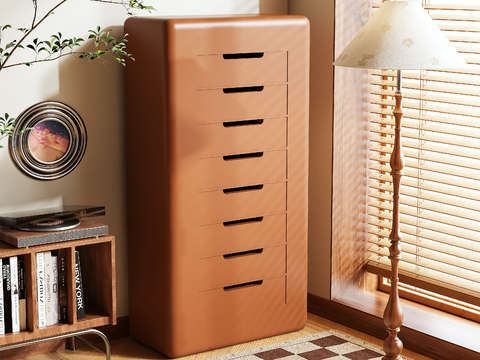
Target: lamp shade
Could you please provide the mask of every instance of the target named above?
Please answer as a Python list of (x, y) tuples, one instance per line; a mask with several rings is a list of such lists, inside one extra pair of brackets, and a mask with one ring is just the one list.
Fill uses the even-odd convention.
[(401, 70), (442, 69), (458, 68), (467, 65), (463, 59), (423, 8), (417, 1), (388, 1), (383, 3), (336, 60), (333, 65), (339, 66), (359, 68)]

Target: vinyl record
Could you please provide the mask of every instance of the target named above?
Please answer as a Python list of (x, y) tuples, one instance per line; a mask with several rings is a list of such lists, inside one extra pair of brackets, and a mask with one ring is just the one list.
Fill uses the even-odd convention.
[(0, 225), (9, 226), (9, 227), (18, 228), (28, 225), (33, 221), (46, 220), (52, 221), (55, 219), (67, 220), (68, 219), (78, 219), (106, 215), (105, 206), (72, 205), (61, 205), (53, 207), (31, 210), (20, 211), (0, 214)]
[(32, 221), (28, 224), (27, 224), (17, 228), (23, 231), (42, 232), (46, 232), (61, 231), (71, 229), (76, 227), (81, 224), (79, 219), (70, 219), (66, 220), (58, 219), (43, 219), (41, 220), (36, 220)]

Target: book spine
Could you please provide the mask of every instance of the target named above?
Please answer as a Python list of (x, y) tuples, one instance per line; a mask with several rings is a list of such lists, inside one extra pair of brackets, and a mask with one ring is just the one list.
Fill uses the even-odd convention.
[(45, 284), (44, 253), (40, 252), (36, 254), (37, 276), (37, 295), (38, 317), (38, 325), (40, 329), (46, 327), (46, 317), (45, 294)]
[(53, 324), (57, 324), (59, 322), (58, 291), (58, 279), (57, 260), (57, 256), (56, 256), (52, 254), (51, 258), (52, 272), (52, 304), (53, 320)]
[(20, 326), (19, 303), (19, 297), (18, 274), (18, 260), (17, 256), (12, 256), (14, 257), (10, 257), (10, 264), (11, 286), (12, 310), (12, 332), (16, 333), (20, 331)]
[(83, 292), (83, 288), (81, 272), (80, 259), (79, 252), (75, 250), (75, 273), (76, 289), (75, 294), (76, 292), (77, 314), (77, 319), (81, 319), (85, 317), (84, 297)]
[(20, 330), (26, 330), (27, 327), (26, 322), (26, 290), (25, 275), (26, 271), (25, 266), (25, 261), (22, 259), (18, 259), (18, 266), (19, 298), (19, 303), (20, 325)]
[(8, 258), (4, 258), (2, 266), (3, 286), (4, 311), (5, 334), (12, 333), (12, 317), (11, 288), (10, 263)]
[(68, 307), (67, 284), (67, 272), (66, 249), (59, 249), (57, 252), (58, 282), (59, 306), (59, 323), (68, 323), (68, 312), (67, 305)]
[(47, 250), (44, 254), (45, 279), (45, 296), (46, 318), (46, 325), (48, 326), (53, 325), (53, 320), (52, 297), (52, 277), (51, 256), (51, 252)]
[(5, 333), (5, 319), (4, 306), (4, 302), (3, 295), (4, 297), (3, 290), (3, 261), (5, 260), (0, 258), (0, 279), (2, 279), (2, 281), (0, 281), (0, 335), (4, 335)]

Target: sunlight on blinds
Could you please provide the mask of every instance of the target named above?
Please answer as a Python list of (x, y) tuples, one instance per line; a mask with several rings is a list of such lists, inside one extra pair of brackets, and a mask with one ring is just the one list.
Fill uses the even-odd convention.
[[(480, 306), (480, 4), (478, 0), (447, 1), (443, 0), (424, 0), (423, 4), (432, 18), (447, 36), (467, 62), (466, 68), (449, 71), (403, 71), (404, 118), (402, 122), (402, 142), (405, 158), (405, 175), (402, 179), (400, 209), (402, 260), (400, 264), (400, 282), (435, 293)], [(396, 71), (373, 71), (371, 113), (369, 206), (370, 210), (370, 255), (367, 271), (383, 276), (389, 277), (390, 262), (388, 258), (389, 234), (391, 226), (392, 188), (389, 163), (393, 145), (394, 125), (393, 111)]]

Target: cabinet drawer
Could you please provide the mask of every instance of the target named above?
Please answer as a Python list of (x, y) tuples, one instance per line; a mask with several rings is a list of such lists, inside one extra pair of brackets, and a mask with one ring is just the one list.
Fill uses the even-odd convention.
[(287, 83), (287, 52), (254, 52), (252, 53), (218, 54), (208, 55), (200, 55), (195, 58), (198, 69), (198, 87), (204, 87), (229, 86), (244, 86), (254, 84)]
[(201, 291), (198, 294), (198, 313), (200, 321), (242, 313), (277, 306), (284, 305), (286, 296), (285, 291), (285, 276), (281, 276), (273, 278), (256, 280), (246, 283), (236, 284), (211, 290)]
[[(283, 116), (287, 115), (287, 85), (264, 85), (260, 84), (258, 86), (223, 88), (204, 90), (198, 90), (196, 93), (196, 103), (202, 109), (195, 113), (195, 119), (201, 122), (236, 119), (257, 118), (279, 116)], [(191, 103), (190, 106), (196, 106)]]
[(275, 215), (259, 216), (248, 218), (238, 219), (235, 221), (221, 222), (213, 224), (201, 226), (197, 227), (197, 238), (203, 244), (199, 247), (199, 257), (211, 255), (222, 255), (228, 253), (240, 252), (242, 250), (281, 244), (286, 242), (286, 214), (277, 214)]
[(284, 212), (286, 211), (286, 181), (274, 183), (262, 184), (222, 189), (224, 190), (207, 191), (198, 194), (198, 207), (199, 217), (200, 224), (205, 224), (233, 219), (241, 219), (261, 215)]
[(228, 154), (244, 152), (252, 152), (262, 150), (285, 148), (287, 145), (287, 120), (285, 117), (277, 118), (252, 119), (235, 121), (229, 121), (197, 125), (198, 138), (202, 139), (202, 143), (198, 150), (201, 155), (213, 155)]
[(281, 181), (286, 179), (286, 150), (279, 150), (277, 151), (265, 151), (250, 153), (235, 153), (223, 156), (205, 157), (198, 160), (199, 165), (198, 176), (195, 182), (200, 190), (224, 188), (228, 188), (250, 184), (260, 184), (263, 182)]
[(198, 284), (200, 289), (210, 288), (232, 284), (243, 283), (251, 279), (266, 278), (285, 274), (286, 270), (286, 245), (280, 245), (273, 247), (257, 248), (250, 250), (232, 253), (227, 253), (223, 255), (199, 259), (198, 276)]

